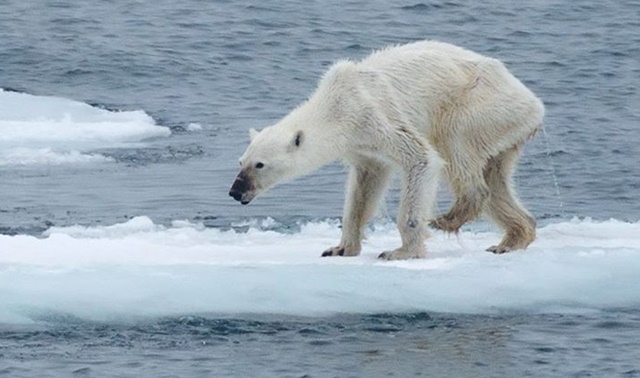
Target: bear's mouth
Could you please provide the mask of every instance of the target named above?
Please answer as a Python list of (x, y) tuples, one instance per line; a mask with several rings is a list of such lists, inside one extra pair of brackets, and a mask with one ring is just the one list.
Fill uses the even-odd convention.
[(243, 205), (248, 205), (255, 196), (255, 190), (251, 180), (243, 169), (238, 175), (235, 180), (229, 192), (229, 196), (233, 197), (233, 199), (239, 202)]
[(250, 203), (255, 196), (252, 192), (241, 192), (234, 188), (232, 188), (229, 193), (229, 196), (233, 197), (233, 199), (239, 202), (243, 205), (246, 205)]

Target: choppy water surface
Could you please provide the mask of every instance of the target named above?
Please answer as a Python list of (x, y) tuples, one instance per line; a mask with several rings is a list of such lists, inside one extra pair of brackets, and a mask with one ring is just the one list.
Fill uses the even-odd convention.
[(9, 376), (33, 376), (34, 370), (41, 376), (116, 376), (127, 375), (145, 377), (171, 376), (252, 377), (347, 377), (422, 376), (426, 377), (465, 376), (471, 377), (520, 376), (524, 377), (607, 376), (638, 377), (637, 350), (628, 347), (638, 342), (640, 319), (636, 314), (620, 321), (620, 314), (603, 313), (577, 316), (543, 315), (532, 317), (506, 316), (456, 316), (416, 313), (403, 315), (339, 316), (319, 319), (254, 317), (250, 319), (189, 317), (163, 319), (139, 324), (91, 324), (68, 319), (46, 329), (4, 330), (0, 334), (3, 341), (2, 358), (10, 363), (0, 373)]
[[(20, 377), (63, 376), (243, 376), (286, 377), (469, 376), (640, 376), (640, 302), (636, 269), (639, 265), (640, 157), (640, 4), (632, 0), (609, 2), (584, 1), (478, 2), (440, 1), (206, 2), (188, 0), (144, 2), (65, 1), (37, 2), (6, 0), (0, 4), (0, 210), (0, 375)], [(377, 47), (425, 38), (445, 40), (502, 59), (547, 105), (546, 132), (527, 146), (515, 180), (522, 198), (542, 226), (540, 239), (527, 252), (500, 258), (475, 253), (498, 236), (483, 223), (471, 224), (459, 238), (435, 235), (429, 260), (380, 267), (375, 253), (398, 242), (393, 226), (385, 218), (371, 231), (362, 257), (350, 261), (318, 262), (316, 255), (336, 241), (343, 199), (344, 169), (337, 164), (274, 190), (244, 208), (226, 196), (250, 129), (272, 124), (310, 94), (323, 71), (337, 58), (361, 58)], [(394, 215), (398, 195), (391, 191), (386, 216)], [(438, 208), (448, 206), (444, 194)]]

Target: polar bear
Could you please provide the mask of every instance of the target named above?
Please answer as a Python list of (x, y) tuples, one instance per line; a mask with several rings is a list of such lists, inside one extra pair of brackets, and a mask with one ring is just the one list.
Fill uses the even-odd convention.
[[(385, 191), (393, 169), (400, 169), (403, 179), (400, 207), (397, 218), (402, 244), (399, 248), (379, 254), (380, 259), (394, 260), (424, 257), (428, 226), (449, 232), (457, 232), (463, 224), (476, 218), (484, 211), (505, 232), (504, 239), (487, 250), (498, 254), (527, 247), (535, 238), (536, 221), (517, 199), (512, 183), (512, 175), (524, 143), (541, 128), (544, 111), (542, 102), (498, 61), (450, 44), (433, 41), (423, 41), (379, 50), (361, 61), (340, 61), (329, 68), (311, 97), (274, 125), (260, 131), (250, 130), (250, 145), (240, 159), (241, 169), (228, 194), (243, 205), (276, 184), (310, 172), (339, 159), (350, 167), (342, 226), (342, 236), (339, 245), (323, 252), (322, 256), (359, 256), (364, 227), (373, 215)], [(440, 176), (445, 177), (456, 197), (451, 208), (444, 216), (432, 217)]]

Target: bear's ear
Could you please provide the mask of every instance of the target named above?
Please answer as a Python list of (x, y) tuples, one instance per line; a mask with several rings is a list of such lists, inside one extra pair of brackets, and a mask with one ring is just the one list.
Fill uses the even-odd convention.
[(250, 141), (253, 141), (255, 138), (260, 132), (253, 128), (252, 127), (249, 131)]
[(296, 132), (293, 142), (293, 143), (295, 147), (299, 147), (303, 141), (303, 132), (301, 131), (297, 131), (299, 132)]

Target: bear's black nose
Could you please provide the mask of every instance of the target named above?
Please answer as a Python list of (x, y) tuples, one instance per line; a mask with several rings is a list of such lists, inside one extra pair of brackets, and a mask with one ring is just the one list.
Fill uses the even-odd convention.
[(239, 201), (243, 204), (247, 204), (249, 201), (242, 202), (242, 198), (244, 194), (251, 190), (250, 181), (247, 179), (245, 174), (242, 171), (236, 178), (228, 194), (237, 201)]
[(242, 192), (239, 191), (239, 190), (232, 188), (229, 193), (229, 196), (233, 197), (235, 201), (241, 201), (242, 196)]

